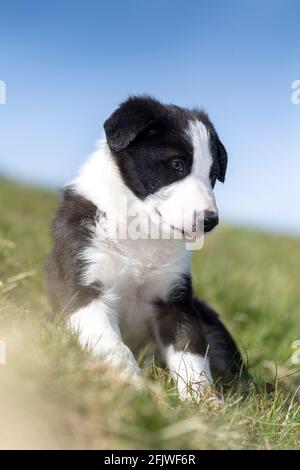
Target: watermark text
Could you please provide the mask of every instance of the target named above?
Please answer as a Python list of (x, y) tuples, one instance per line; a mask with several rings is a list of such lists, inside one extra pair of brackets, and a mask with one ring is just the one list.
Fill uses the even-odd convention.
[(6, 104), (6, 85), (4, 81), (2, 80), (0, 80), (0, 105), (2, 105)]
[(291, 100), (293, 104), (298, 105), (300, 104), (300, 80), (296, 80), (292, 82), (292, 89), (294, 90), (291, 96)]

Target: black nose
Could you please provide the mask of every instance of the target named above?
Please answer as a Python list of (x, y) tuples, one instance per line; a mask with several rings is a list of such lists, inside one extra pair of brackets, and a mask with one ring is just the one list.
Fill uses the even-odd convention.
[(219, 222), (218, 214), (212, 211), (205, 211), (204, 214), (204, 232), (208, 232), (212, 230)]

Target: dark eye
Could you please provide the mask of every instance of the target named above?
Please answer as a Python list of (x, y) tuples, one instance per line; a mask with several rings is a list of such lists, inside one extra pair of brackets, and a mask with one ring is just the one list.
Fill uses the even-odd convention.
[(182, 173), (184, 170), (184, 164), (182, 160), (178, 159), (172, 159), (170, 163), (171, 167), (177, 171)]

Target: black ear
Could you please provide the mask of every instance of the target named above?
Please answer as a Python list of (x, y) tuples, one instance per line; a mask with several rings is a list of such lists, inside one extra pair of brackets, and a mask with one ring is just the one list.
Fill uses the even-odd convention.
[(111, 151), (114, 152), (118, 152), (127, 148), (132, 141), (143, 131), (155, 123), (159, 115), (163, 110), (163, 106), (157, 101), (149, 97), (131, 97), (126, 101), (105, 121), (104, 126), (107, 142)]
[(228, 158), (227, 156), (227, 152), (224, 146), (220, 140), (218, 139), (217, 151), (218, 171), (217, 179), (224, 184)]

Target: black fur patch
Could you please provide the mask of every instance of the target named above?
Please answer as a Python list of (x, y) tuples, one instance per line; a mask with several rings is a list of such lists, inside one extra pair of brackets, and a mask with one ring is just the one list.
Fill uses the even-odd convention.
[(203, 302), (193, 297), (192, 291), (191, 280), (189, 276), (184, 276), (182, 283), (175, 286), (167, 302), (160, 301), (156, 302), (157, 313), (156, 322), (160, 337), (165, 346), (172, 345), (176, 351), (187, 351), (195, 354), (208, 355), (213, 377), (215, 381), (220, 381), (220, 385), (225, 389), (242, 378), (245, 383), (249, 378), (246, 368), (240, 353), (232, 337), (224, 325), (219, 318), (216, 312)]
[(193, 300), (193, 307), (197, 315), (201, 320), (202, 327), (204, 331), (209, 348), (208, 353), (213, 377), (216, 381), (220, 380), (220, 384), (224, 387), (229, 387), (238, 381), (242, 382), (246, 385), (250, 378), (245, 364), (233, 338), (220, 319), (217, 313), (205, 303), (195, 298)]
[(71, 188), (67, 188), (63, 193), (61, 202), (54, 220), (52, 230), (54, 245), (46, 264), (46, 272), (48, 287), (48, 291), (53, 310), (57, 314), (63, 314), (64, 316), (89, 303), (101, 293), (101, 285), (92, 285), (87, 287), (81, 286), (80, 279), (84, 266), (84, 264), (79, 255), (82, 250), (89, 242), (91, 234), (90, 230), (95, 223), (97, 209), (94, 204), (74, 192)]
[[(163, 187), (173, 183), (185, 177), (190, 173), (193, 162), (193, 147), (187, 136), (186, 131), (191, 120), (199, 120), (206, 126), (210, 134), (210, 140), (213, 162), (211, 176), (213, 185), (216, 178), (224, 182), (227, 160), (226, 151), (221, 143), (211, 122), (206, 114), (196, 109), (191, 110), (172, 105), (164, 105), (152, 98), (146, 97), (131, 97), (116, 110), (104, 124), (107, 142), (114, 156), (125, 183), (139, 198), (143, 199)], [(180, 159), (183, 163), (183, 171), (178, 171), (171, 166), (172, 159)]]
[(190, 276), (183, 275), (181, 282), (176, 283), (171, 291), (167, 301), (156, 301), (157, 314), (156, 319), (160, 337), (164, 345), (173, 345), (175, 350), (180, 351), (188, 351), (197, 354), (205, 355), (207, 348), (206, 338), (199, 318), (193, 306), (192, 288)]

